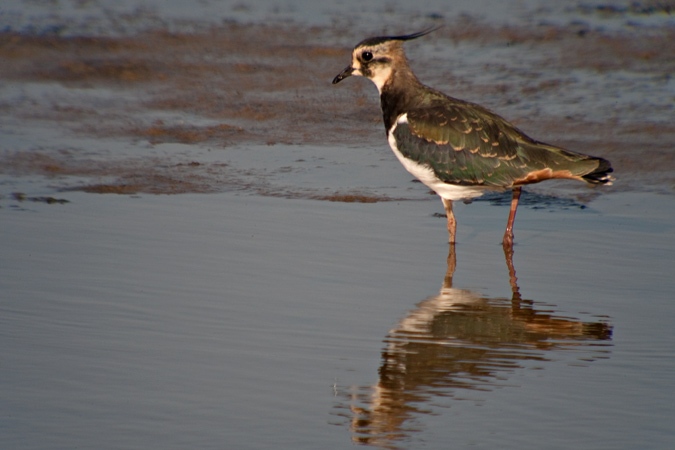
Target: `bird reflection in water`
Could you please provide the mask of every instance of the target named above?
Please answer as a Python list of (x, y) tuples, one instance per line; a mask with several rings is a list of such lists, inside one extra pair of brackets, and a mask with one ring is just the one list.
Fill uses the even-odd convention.
[(608, 356), (612, 327), (603, 321), (587, 322), (571, 317), (556, 316), (550, 304), (546, 310), (537, 310), (538, 303), (521, 298), (513, 263), (513, 248), (504, 247), (512, 292), (511, 298), (488, 298), (476, 292), (453, 287), (453, 275), (456, 267), (455, 248), (451, 244), (445, 279), (439, 294), (422, 301), (385, 337), (378, 383), (373, 386), (349, 389), (343, 396), (347, 398), (336, 405), (336, 414), (347, 418), (354, 442), (384, 448), (396, 448), (396, 442), (419, 430), (417, 418), (433, 412), (434, 405), (443, 404), (441, 398), (466, 399), (481, 391), (489, 391), (505, 385), (508, 374), (516, 370), (539, 365), (554, 358), (549, 352), (575, 348), (581, 352), (576, 359), (582, 364)]

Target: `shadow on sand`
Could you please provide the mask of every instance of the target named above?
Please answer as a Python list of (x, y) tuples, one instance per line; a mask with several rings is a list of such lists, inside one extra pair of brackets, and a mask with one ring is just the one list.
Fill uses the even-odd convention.
[(451, 244), (447, 261), (447, 272), (439, 294), (421, 301), (385, 338), (377, 385), (350, 387), (337, 393), (334, 414), (343, 418), (348, 425), (354, 442), (382, 448), (397, 448), (397, 442), (408, 439), (413, 432), (420, 431), (419, 418), (425, 414), (438, 414), (437, 405), (448, 406), (448, 400), (476, 400), (477, 393), (505, 386), (508, 375), (520, 369), (531, 368), (544, 369), (547, 362), (562, 358), (554, 352), (577, 349), (576, 363), (582, 365), (597, 359), (609, 357), (612, 326), (603, 321), (587, 322), (571, 317), (556, 315), (555, 306), (522, 299), (513, 263), (513, 249), (504, 248), (512, 293), (511, 298), (490, 298), (474, 291), (453, 287), (453, 277), (456, 266), (455, 248)]

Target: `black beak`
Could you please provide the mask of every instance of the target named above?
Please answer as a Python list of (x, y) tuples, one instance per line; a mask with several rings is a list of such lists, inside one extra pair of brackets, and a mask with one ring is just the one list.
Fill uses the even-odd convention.
[(336, 84), (348, 77), (351, 76), (354, 70), (351, 66), (347, 66), (344, 70), (333, 79), (332, 84)]

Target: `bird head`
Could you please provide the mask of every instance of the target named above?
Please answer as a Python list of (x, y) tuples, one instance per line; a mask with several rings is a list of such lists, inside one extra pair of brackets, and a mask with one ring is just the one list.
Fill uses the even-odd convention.
[(435, 27), (411, 34), (399, 36), (384, 36), (368, 38), (356, 45), (353, 51), (351, 64), (348, 66), (333, 79), (332, 83), (336, 84), (350, 76), (364, 76), (374, 82), (380, 92), (396, 67), (409, 67), (402, 45), (404, 41), (415, 39), (435, 31), (439, 27)]

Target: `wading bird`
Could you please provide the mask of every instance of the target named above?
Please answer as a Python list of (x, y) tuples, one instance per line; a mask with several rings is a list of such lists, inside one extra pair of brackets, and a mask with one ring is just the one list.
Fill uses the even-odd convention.
[(364, 40), (355, 46), (350, 64), (333, 79), (334, 85), (350, 76), (363, 76), (373, 81), (379, 92), (385, 128), (390, 146), (402, 165), (412, 174), (441, 197), (446, 212), (450, 243), (455, 243), (456, 223), (452, 208), (452, 201), (478, 197), (489, 191), (512, 190), (512, 202), (503, 242), (504, 247), (513, 246), (513, 224), (522, 186), (551, 179), (574, 179), (593, 184), (611, 184), (612, 167), (607, 160), (570, 151), (532, 139), (501, 117), (482, 106), (448, 96), (421, 83), (411, 70), (402, 46), (403, 42), (421, 37), (435, 30), (435, 28), (408, 35), (375, 37)]

